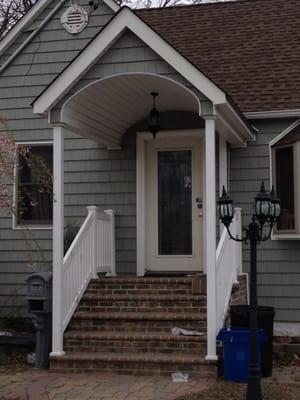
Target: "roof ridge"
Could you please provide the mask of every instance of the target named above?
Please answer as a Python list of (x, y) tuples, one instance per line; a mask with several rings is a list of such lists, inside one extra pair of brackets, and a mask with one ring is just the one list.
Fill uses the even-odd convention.
[(173, 9), (190, 8), (198, 8), (208, 6), (206, 7), (213, 6), (224, 6), (230, 4), (230, 5), (243, 3), (258, 2), (275, 1), (273, 0), (221, 0), (211, 0), (205, 3), (191, 4), (179, 4), (171, 6), (163, 7), (155, 7), (145, 8), (131, 9), (134, 11), (150, 11), (157, 10), (164, 11)]

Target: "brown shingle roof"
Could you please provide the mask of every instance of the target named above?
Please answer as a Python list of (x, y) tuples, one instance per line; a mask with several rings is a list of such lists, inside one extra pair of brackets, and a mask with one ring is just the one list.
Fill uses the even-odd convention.
[(300, 108), (300, 0), (241, 0), (237, 1), (158, 9), (139, 10), (135, 12), (184, 56), (233, 98), (243, 112), (281, 110)]

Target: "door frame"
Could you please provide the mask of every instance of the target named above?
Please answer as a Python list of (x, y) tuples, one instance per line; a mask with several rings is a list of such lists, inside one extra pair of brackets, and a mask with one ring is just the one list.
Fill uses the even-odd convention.
[[(144, 276), (146, 271), (146, 152), (146, 141), (153, 140), (151, 132), (137, 132), (136, 147), (136, 212), (137, 230), (136, 228), (137, 238), (137, 276)], [(163, 138), (176, 138), (184, 136), (190, 138), (199, 138), (199, 140), (204, 137), (204, 129), (162, 131), (158, 133), (156, 137)], [(204, 166), (204, 154), (202, 154), (202, 174), (205, 175)], [(203, 179), (203, 193), (205, 190), (205, 185)], [(204, 153), (204, 146), (202, 146), (203, 151)], [(205, 241), (204, 235), (202, 240)]]

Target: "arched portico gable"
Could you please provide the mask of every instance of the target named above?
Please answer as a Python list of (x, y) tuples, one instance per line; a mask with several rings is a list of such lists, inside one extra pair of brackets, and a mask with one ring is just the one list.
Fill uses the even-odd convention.
[[(194, 170), (201, 170), (203, 186), (199, 196), (194, 193), (188, 198), (194, 208), (197, 200), (200, 205), (201, 201), (195, 199), (203, 196), (204, 211), (203, 236), (203, 269), (206, 265), (207, 279), (208, 350), (207, 359), (216, 359), (216, 219), (216, 167), (215, 150), (216, 130), (223, 137), (222, 158), (224, 164), (220, 167), (224, 173), (221, 180), (226, 186), (226, 140), (234, 145), (245, 145), (246, 141), (253, 137), (252, 131), (242, 117), (238, 109), (228, 100), (228, 96), (206, 76), (165, 41), (129, 9), (123, 8), (100, 33), (33, 103), (33, 109), (36, 114), (47, 115), (54, 130), (54, 195), (53, 228), (54, 232), (53, 245), (53, 307), (55, 311), (53, 319), (53, 354), (61, 354), (63, 350), (62, 301), (62, 282), (64, 214), (64, 177), (63, 170), (64, 140), (64, 129), (70, 130), (110, 147), (120, 147), (122, 136), (129, 127), (147, 116), (152, 106), (150, 92), (155, 91), (159, 92), (157, 107), (161, 112), (174, 111), (186, 111), (198, 115), (205, 120), (205, 128), (197, 131), (193, 139), (199, 142), (202, 137), (201, 158), (199, 146), (195, 145), (192, 151), (197, 155), (198, 164), (193, 166)], [(94, 78), (79, 88), (82, 79), (100, 59), (104, 57), (113, 44), (128, 30), (142, 40), (145, 45), (179, 76), (184, 79), (184, 85), (159, 73), (146, 73), (135, 64), (134, 73), (130, 73), (120, 64), (121, 73), (113, 76), (111, 72), (100, 75), (103, 79)], [(137, 179), (141, 182), (142, 172), (145, 166), (145, 153), (146, 143), (138, 147)], [(141, 183), (137, 196), (137, 209), (141, 205), (140, 196), (147, 191)], [(181, 177), (188, 190), (190, 186), (191, 171)], [(141, 209), (137, 213), (139, 217), (138, 225), (143, 228), (143, 217)], [(138, 233), (141, 243), (145, 243), (141, 229)], [(143, 263), (143, 249), (137, 258)], [(181, 141), (182, 147), (190, 149), (190, 145)], [(147, 68), (146, 59), (142, 67)], [(186, 165), (195, 157), (191, 156)]]
[(147, 116), (152, 106), (152, 98), (150, 93), (154, 91), (160, 94), (157, 99), (157, 108), (161, 113), (169, 111), (184, 111), (194, 113), (200, 116), (202, 111), (201, 98), (195, 92), (172, 79), (155, 74), (141, 73), (124, 73), (97, 80), (85, 86), (65, 100), (60, 109), (56, 109), (54, 113), (50, 113), (50, 124), (61, 124), (69, 130), (96, 141), (100, 144), (110, 147), (119, 147), (124, 133), (133, 125)]

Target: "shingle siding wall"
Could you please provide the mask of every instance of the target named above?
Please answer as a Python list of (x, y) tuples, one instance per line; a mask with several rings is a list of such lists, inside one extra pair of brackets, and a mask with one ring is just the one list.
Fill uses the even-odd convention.
[[(113, 12), (105, 5), (101, 3), (99, 7), (91, 16), (88, 27), (79, 34), (74, 36), (67, 33), (62, 27), (59, 20), (60, 16), (66, 7), (62, 8), (34, 39), (0, 76), (0, 116), (9, 119), (8, 133), (15, 141), (36, 141), (52, 139), (52, 131), (48, 126), (46, 119), (33, 115), (31, 103), (67, 64), (102, 28), (113, 17)], [(32, 231), (33, 238), (20, 230), (12, 230), (12, 217), (1, 211), (0, 216), (0, 315), (25, 315), (25, 302), (24, 298), (25, 290), (24, 281), (28, 274), (40, 268), (51, 268), (52, 250), (52, 230), (44, 230)], [(110, 178), (118, 182), (123, 178), (117, 178), (118, 172), (121, 168), (125, 182), (135, 175), (134, 170), (125, 175), (128, 167), (124, 165), (124, 159), (133, 157), (127, 153), (120, 155), (98, 149), (96, 144), (87, 140), (79, 139), (74, 135), (66, 137), (65, 165), (66, 175), (66, 201), (70, 203), (66, 208), (66, 215), (81, 222), (86, 213), (83, 201), (89, 201), (86, 205), (95, 203), (91, 197), (93, 192), (91, 181), (95, 183), (94, 188), (99, 186)], [(3, 64), (18, 46), (30, 34), (26, 32), (18, 37), (16, 41), (0, 58), (0, 64)], [(101, 188), (97, 200), (105, 208), (110, 201), (106, 198), (107, 194), (101, 193), (105, 189)], [(33, 29), (57, 2), (56, 1), (32, 24)], [(90, 172), (96, 156), (96, 152), (99, 156), (97, 171)], [(117, 165), (111, 168), (114, 172), (107, 172), (109, 163)], [(72, 197), (75, 193), (78, 200), (78, 206)], [(80, 5), (87, 5), (88, 1), (84, 0)], [(103, 165), (103, 173), (99, 172), (99, 167)], [(125, 189), (120, 186), (119, 192)], [(121, 219), (120, 224), (126, 224)], [(126, 235), (122, 231), (119, 235)], [(86, 159), (88, 164), (83, 165)], [(117, 243), (118, 248), (123, 246)]]
[[(65, 140), (65, 218), (81, 224), (87, 212), (86, 205), (97, 205), (101, 209), (113, 208), (117, 211), (116, 230), (117, 271), (123, 273), (136, 273), (136, 196), (135, 147), (125, 144), (122, 150), (105, 150), (93, 142), (73, 134), (67, 134)], [(31, 103), (67, 64), (113, 15), (107, 7), (102, 5), (92, 16), (88, 26), (78, 35), (69, 35), (61, 26), (59, 20), (62, 10), (57, 15), (9, 66), (0, 77), (0, 115), (9, 119), (9, 132), (16, 141), (31, 141), (52, 139), (52, 131), (48, 126), (47, 120), (32, 114)], [(24, 281), (28, 273), (38, 268), (51, 268), (52, 244), (52, 230), (33, 231), (38, 241), (25, 240), (21, 231), (12, 231), (12, 217), (3, 216), (0, 221), (0, 313), (14, 313), (17, 309), (24, 313), (24, 296), (25, 290)], [(186, 83), (180, 76), (141, 41), (127, 31), (88, 73), (76, 86), (73, 91), (94, 80), (121, 72), (146, 72), (159, 73)], [(187, 119), (185, 127), (191, 126)], [(6, 60), (4, 55), (0, 61)]]
[[(259, 301), (261, 305), (274, 306), (276, 310), (276, 322), (300, 322), (300, 242), (296, 240), (270, 240), (258, 246), (258, 289)], [(269, 143), (293, 122), (292, 120), (257, 120), (252, 122), (259, 130), (256, 141), (248, 143), (247, 148), (231, 150), (231, 161), (230, 182), (231, 194), (237, 204), (243, 208), (243, 223), (246, 224), (249, 220), (251, 211), (252, 199), (259, 190), (261, 181), (264, 180), (268, 187), (270, 179)], [(250, 258), (249, 245), (245, 245), (243, 252), (244, 271), (249, 271), (249, 262)]]

